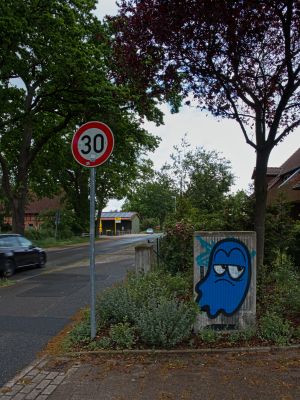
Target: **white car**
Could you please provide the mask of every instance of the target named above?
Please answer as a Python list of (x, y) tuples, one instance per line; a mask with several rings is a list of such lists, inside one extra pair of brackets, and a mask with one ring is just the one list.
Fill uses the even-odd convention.
[(153, 234), (154, 232), (152, 228), (148, 228), (146, 231), (147, 234)]

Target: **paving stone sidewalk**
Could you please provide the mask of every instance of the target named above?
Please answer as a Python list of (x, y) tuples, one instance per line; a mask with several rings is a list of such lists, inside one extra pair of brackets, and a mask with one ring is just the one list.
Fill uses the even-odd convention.
[(47, 356), (39, 359), (26, 368), (19, 374), (3, 386), (0, 390), (0, 400), (46, 400), (63, 381), (68, 376), (75, 372), (80, 365), (76, 363), (67, 370), (62, 372), (49, 370), (47, 365), (49, 362)]
[(279, 351), (271, 350), (216, 352), (199, 353), (195, 352), (178, 353), (128, 354), (99, 354), (79, 355), (75, 357), (47, 357), (40, 359), (24, 370), (0, 390), (0, 400), (200, 400), (236, 400), (300, 400), (300, 348), (291, 348)]

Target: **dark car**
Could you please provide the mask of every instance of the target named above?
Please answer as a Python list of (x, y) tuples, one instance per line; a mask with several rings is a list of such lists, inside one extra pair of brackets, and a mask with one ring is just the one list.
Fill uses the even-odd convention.
[(41, 267), (45, 266), (46, 260), (46, 255), (45, 251), (40, 248), (33, 245), (31, 241), (20, 235), (16, 234), (0, 234), (0, 274), (5, 277), (9, 277), (13, 275), (16, 269), (21, 267), (34, 266)]

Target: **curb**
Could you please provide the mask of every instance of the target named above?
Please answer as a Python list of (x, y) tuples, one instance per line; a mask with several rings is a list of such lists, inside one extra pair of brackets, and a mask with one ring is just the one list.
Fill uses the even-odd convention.
[(83, 355), (120, 355), (124, 354), (128, 355), (145, 354), (153, 355), (160, 354), (195, 354), (218, 353), (239, 353), (243, 352), (254, 353), (258, 353), (276, 351), (280, 352), (290, 350), (296, 349), (300, 349), (300, 343), (299, 345), (283, 346), (272, 346), (250, 347), (243, 347), (221, 348), (190, 349), (173, 349), (169, 350), (161, 349), (140, 349), (132, 350), (128, 349), (120, 350), (106, 350), (86, 351), (72, 352), (63, 354), (62, 357), (77, 357)]

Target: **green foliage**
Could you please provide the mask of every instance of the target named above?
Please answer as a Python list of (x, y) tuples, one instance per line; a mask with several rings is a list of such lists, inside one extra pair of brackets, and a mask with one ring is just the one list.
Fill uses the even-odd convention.
[(294, 261), (296, 266), (297, 266), (299, 271), (300, 271), (300, 220), (295, 220), (292, 229), (292, 239), (288, 246), (287, 253), (290, 254)]
[(228, 195), (224, 201), (223, 212), (223, 220), (222, 229), (229, 231), (241, 231), (252, 230), (254, 229), (253, 220), (254, 204), (253, 197), (241, 190), (233, 194)]
[(283, 195), (280, 195), (274, 204), (267, 208), (265, 241), (265, 255), (264, 259), (266, 264), (270, 264), (274, 262), (279, 254), (280, 255), (284, 253), (294, 245), (298, 246), (295, 242), (295, 237), (298, 231), (294, 229), (295, 223), (291, 217), (291, 205), (285, 201)]
[(294, 266), (290, 258), (283, 254), (279, 254), (277, 258), (270, 267), (262, 266), (258, 271), (258, 288), (257, 292), (258, 302), (258, 310), (260, 314), (263, 314), (266, 310), (290, 317), (296, 317), (299, 315), (300, 305), (300, 278), (299, 271)]
[[(65, 207), (60, 210), (60, 221), (57, 227), (57, 239), (67, 239), (75, 235), (82, 233), (82, 226), (80, 226), (77, 216), (72, 210)], [(56, 229), (55, 230), (56, 211), (48, 211), (41, 213), (41, 218), (43, 222), (41, 226), (41, 233), (45, 239), (47, 233), (50, 237), (54, 237)]]
[(77, 344), (80, 343), (84, 344), (85, 343), (87, 344), (90, 340), (91, 331), (89, 319), (84, 319), (83, 320), (74, 326), (74, 327), (69, 334), (68, 339), (69, 345)]
[(89, 343), (88, 348), (89, 350), (94, 351), (101, 349), (102, 350), (109, 349), (112, 347), (112, 343), (111, 338), (106, 336), (105, 336), (100, 337), (100, 338)]
[(109, 334), (110, 335), (111, 343), (118, 349), (128, 349), (132, 348), (136, 341), (135, 334), (135, 330), (129, 323), (125, 322), (121, 322), (119, 323), (111, 326)]
[(194, 303), (185, 303), (179, 299), (186, 298), (191, 292), (190, 282), (186, 283), (186, 277), (178, 275), (173, 276), (168, 273), (160, 271), (156, 271), (145, 274), (129, 274), (124, 284), (108, 289), (101, 293), (97, 298), (96, 311), (98, 328), (101, 329), (109, 327), (113, 329), (110, 333), (110, 337), (114, 345), (120, 347), (132, 346), (135, 340), (140, 339), (144, 344), (157, 347), (164, 346), (169, 347), (181, 341), (190, 335), (192, 324), (195, 318), (198, 308)]
[(193, 236), (194, 230), (193, 225), (183, 220), (174, 224), (170, 224), (166, 227), (165, 232), (166, 232), (160, 242), (160, 254), (163, 261), (167, 270), (173, 274), (180, 272), (188, 271), (192, 269), (193, 261)]
[[(123, 198), (139, 172), (143, 163), (141, 155), (157, 146), (158, 140), (142, 128), (137, 115), (147, 116), (157, 122), (161, 122), (161, 114), (153, 101), (144, 99), (142, 105), (139, 97), (119, 82), (115, 84), (111, 76), (114, 65), (110, 61), (111, 50), (107, 28), (94, 15), (95, 0), (69, 2), (58, 0), (38, 2), (34, 1), (9, 0), (1, 4), (0, 21), (0, 40), (3, 45), (0, 57), (0, 72), (1, 172), (5, 199), (12, 213), (14, 231), (23, 233), (23, 213), (29, 191), (41, 197), (54, 195), (63, 187), (69, 205), (78, 219), (81, 232), (88, 226), (88, 171), (80, 166), (73, 160), (70, 148), (71, 138), (78, 125), (89, 120), (101, 119), (111, 127), (118, 145), (109, 160), (97, 174), (97, 208), (103, 209), (109, 198)], [(65, 237), (69, 235), (66, 225), (61, 235)], [(73, 220), (71, 230), (76, 232)]]
[(220, 337), (219, 333), (211, 328), (207, 327), (207, 328), (201, 330), (198, 334), (198, 335), (203, 342), (211, 344), (211, 343), (215, 343), (219, 338)]
[(293, 336), (297, 342), (300, 342), (300, 326), (299, 326), (295, 328), (293, 334)]
[(260, 320), (259, 328), (259, 332), (261, 339), (269, 341), (274, 343), (277, 345), (286, 345), (289, 343), (292, 336), (292, 327), (290, 323), (274, 312), (267, 312)]
[(9, 279), (5, 278), (1, 278), (1, 275), (0, 278), (0, 288), (2, 287), (6, 287), (14, 285), (16, 282), (16, 281)]
[(246, 329), (233, 331), (229, 333), (228, 338), (228, 342), (232, 344), (235, 344), (241, 342), (247, 342), (254, 338), (256, 335), (256, 328), (254, 327), (252, 328), (250, 327)]
[(136, 321), (136, 327), (141, 339), (145, 344), (156, 347), (164, 347), (168, 348), (173, 346), (190, 336), (193, 324), (197, 313), (197, 309), (194, 303), (190, 304), (181, 303), (174, 298), (173, 299), (159, 298), (152, 298), (147, 305), (143, 306), (140, 310), (138, 318)]
[(158, 220), (158, 224), (162, 227), (167, 215), (175, 210), (174, 191), (170, 181), (164, 177), (158, 174), (150, 182), (147, 180), (140, 182), (133, 191), (127, 194), (127, 199), (122, 208), (125, 211), (137, 211), (141, 218), (143, 228), (145, 225), (144, 220)]
[(104, 290), (98, 297), (96, 303), (96, 310), (97, 322), (98, 328), (100, 328), (121, 322), (129, 321), (133, 323), (135, 314), (136, 307), (134, 302), (129, 293), (127, 287), (123, 286), (117, 286), (110, 289)]
[(156, 227), (160, 227), (159, 223), (160, 223), (158, 218), (144, 218), (141, 220), (140, 229), (141, 231), (145, 231), (148, 227), (149, 228), (155, 229)]

